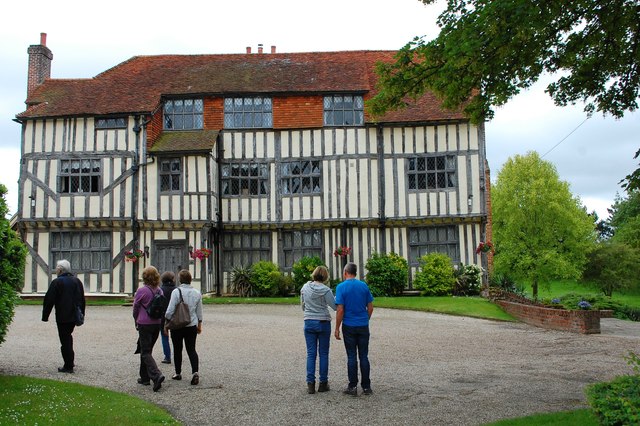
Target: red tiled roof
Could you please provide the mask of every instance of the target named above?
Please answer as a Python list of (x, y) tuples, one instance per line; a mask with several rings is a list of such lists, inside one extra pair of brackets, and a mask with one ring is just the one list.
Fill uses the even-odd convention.
[[(256, 94), (312, 94), (346, 92), (366, 93), (375, 91), (376, 76), (374, 70), (376, 61), (392, 61), (395, 51), (345, 51), (340, 52), (283, 53), (271, 54), (181, 55), (136, 56), (90, 79), (49, 79), (34, 90), (27, 101), (28, 109), (17, 117), (26, 118), (83, 115), (103, 115), (125, 113), (151, 113), (158, 107), (162, 95), (209, 95)], [(443, 111), (438, 100), (431, 94), (426, 94), (412, 107), (387, 114), (378, 121), (421, 121), (459, 119), (464, 117), (460, 112)]]

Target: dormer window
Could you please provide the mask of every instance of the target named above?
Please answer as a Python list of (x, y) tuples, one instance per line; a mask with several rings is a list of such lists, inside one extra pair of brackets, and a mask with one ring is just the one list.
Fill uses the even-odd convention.
[(269, 128), (273, 127), (272, 105), (272, 99), (269, 97), (237, 97), (233, 98), (224, 98), (224, 127), (228, 129), (257, 128)]
[(335, 95), (324, 97), (324, 126), (359, 126), (364, 124), (364, 104), (363, 97), (358, 95)]
[(164, 106), (164, 130), (190, 130), (203, 129), (203, 99), (181, 99), (179, 100), (166, 100)]

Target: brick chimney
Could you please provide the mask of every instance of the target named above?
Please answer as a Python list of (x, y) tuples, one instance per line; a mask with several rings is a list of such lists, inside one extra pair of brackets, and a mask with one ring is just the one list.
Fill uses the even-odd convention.
[(32, 91), (50, 77), (51, 73), (51, 64), (53, 57), (53, 55), (50, 49), (46, 47), (46, 33), (40, 33), (40, 45), (31, 45), (28, 49), (29, 60), (28, 67), (28, 78), (27, 97), (31, 96)]
[(258, 44), (258, 53), (261, 54), (263, 53), (263, 44)]
[(276, 47), (277, 46), (273, 45), (271, 47), (271, 54), (275, 54), (276, 52)]
[(247, 54), (251, 54), (251, 47), (249, 46), (246, 47), (246, 52)]

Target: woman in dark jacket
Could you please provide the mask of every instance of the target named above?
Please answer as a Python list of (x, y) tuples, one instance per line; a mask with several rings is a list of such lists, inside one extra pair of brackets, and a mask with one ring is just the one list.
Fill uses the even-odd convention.
[[(161, 276), (162, 287), (161, 288), (166, 301), (165, 308), (165, 313), (171, 298), (171, 293), (176, 289), (175, 278), (175, 274), (169, 271), (165, 271)], [(169, 336), (161, 332), (161, 338), (163, 350), (164, 358), (161, 363), (167, 364), (171, 364), (171, 347), (169, 341)], [(162, 318), (161, 329), (164, 328), (165, 318), (164, 315)]]

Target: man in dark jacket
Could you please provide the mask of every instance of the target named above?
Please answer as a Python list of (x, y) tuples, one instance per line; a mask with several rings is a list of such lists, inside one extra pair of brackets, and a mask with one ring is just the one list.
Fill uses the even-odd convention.
[(47, 321), (52, 310), (55, 306), (56, 316), (56, 320), (61, 347), (61, 351), (64, 362), (63, 367), (58, 368), (58, 372), (69, 373), (73, 373), (74, 363), (73, 338), (72, 334), (76, 324), (76, 306), (79, 306), (84, 316), (85, 308), (84, 287), (81, 281), (76, 277), (71, 274), (71, 268), (70, 263), (66, 260), (61, 260), (57, 262), (57, 266), (55, 271), (58, 277), (52, 281), (48, 290), (44, 298), (43, 306), (42, 321)]

